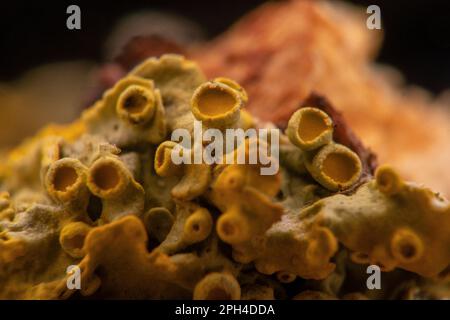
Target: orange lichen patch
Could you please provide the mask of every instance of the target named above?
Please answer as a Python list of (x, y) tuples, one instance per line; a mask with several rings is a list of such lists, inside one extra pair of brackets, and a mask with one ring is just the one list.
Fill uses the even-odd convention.
[(150, 120), (154, 115), (156, 111), (155, 101), (155, 97), (152, 91), (145, 87), (137, 85), (129, 85), (120, 95), (117, 101), (117, 105), (116, 106), (119, 116), (135, 124), (141, 124), (145, 123)]
[(191, 103), (192, 113), (196, 119), (203, 122), (207, 127), (218, 128), (223, 128), (232, 127), (239, 120), (240, 114), (240, 110), (243, 106), (241, 95), (238, 91), (227, 85), (219, 82), (206, 82), (197, 88), (192, 97)]
[[(14, 217), (15, 211), (13, 205), (11, 201), (10, 194), (7, 192), (0, 192), (0, 221), (11, 221)], [(0, 226), (0, 239), (3, 239), (4, 235), (2, 231), (1, 232), (2, 228)]]
[(29, 188), (39, 190), (42, 185), (41, 181), (51, 163), (57, 160), (61, 157), (60, 150), (61, 143), (64, 141), (68, 142), (76, 140), (83, 134), (85, 129), (80, 120), (65, 126), (50, 125), (41, 130), (35, 137), (27, 139), (20, 145), (8, 153), (0, 167), (0, 178), (4, 184), (4, 188), (10, 191), (17, 190), (21, 185), (26, 184)]
[(73, 141), (79, 138), (85, 131), (85, 127), (82, 121), (78, 120), (70, 124), (66, 125), (58, 125), (52, 124), (45, 127), (38, 132), (34, 137), (27, 139), (21, 144), (17, 147), (12, 150), (8, 153), (8, 161), (15, 162), (19, 161), (23, 159), (29, 155), (30, 149), (31, 151), (36, 144), (41, 144), (42, 139), (49, 137), (53, 137), (58, 136), (69, 141)]
[[(0, 247), (1, 251), (0, 260), (1, 264), (5, 266), (12, 263), (21, 258), (25, 256), (27, 252), (26, 243), (22, 239), (6, 238), (4, 241), (3, 238), (0, 242)], [(2, 236), (5, 237), (5, 235)]]
[(241, 290), (240, 286), (238, 282), (231, 274), (225, 273), (211, 273), (204, 277), (195, 287), (193, 296), (194, 300), (239, 300), (241, 296)]
[(83, 122), (78, 119), (77, 120), (67, 125), (59, 125), (53, 124), (49, 125), (41, 130), (38, 136), (56, 136), (61, 137), (66, 140), (70, 142), (76, 141), (79, 138), (86, 132), (86, 128)]

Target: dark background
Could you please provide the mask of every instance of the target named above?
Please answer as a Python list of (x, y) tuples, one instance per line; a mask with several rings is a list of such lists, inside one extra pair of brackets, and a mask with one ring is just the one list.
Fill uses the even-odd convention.
[[(61, 0), (53, 2), (37, 1), (2, 1), (0, 25), (0, 80), (13, 80), (23, 72), (37, 65), (58, 60), (79, 59), (88, 59), (100, 62), (104, 61), (102, 46), (113, 25), (126, 14), (142, 9), (155, 9), (180, 14), (202, 26), (207, 36), (212, 37), (220, 33), (240, 17), (263, 2), (262, 0), (249, 0), (231, 1), (215, 0), (205, 1), (187, 0), (179, 1), (171, 0), (123, 1), (71, 1)], [(378, 61), (394, 65), (403, 72), (409, 82), (423, 86), (437, 93), (450, 86), (450, 1), (446, 0), (383, 0), (352, 0), (351, 2), (366, 6), (374, 4), (380, 5), (385, 39)], [(82, 30), (73, 31), (66, 29), (66, 9), (71, 3), (81, 6)]]

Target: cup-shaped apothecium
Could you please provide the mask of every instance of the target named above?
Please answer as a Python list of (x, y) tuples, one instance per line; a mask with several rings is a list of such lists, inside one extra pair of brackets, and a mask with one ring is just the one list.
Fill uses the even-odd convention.
[(385, 165), (378, 167), (375, 173), (375, 178), (377, 185), (378, 189), (382, 192), (387, 195), (392, 195), (396, 194), (400, 192), (404, 184), (398, 173), (389, 166)]
[(331, 142), (333, 134), (333, 123), (330, 117), (324, 112), (316, 108), (306, 107), (307, 108), (302, 108), (295, 112), (291, 117), (288, 124), (287, 132), (286, 132), (291, 142), (303, 150), (307, 151), (319, 148), (320, 147)]
[(164, 141), (158, 146), (155, 154), (154, 163), (154, 167), (155, 171), (159, 176), (164, 177), (171, 176), (179, 174), (182, 169), (182, 165), (173, 163), (175, 162), (172, 159), (172, 153), (177, 145), (177, 143), (172, 141)]
[(187, 219), (184, 226), (183, 231), (183, 239), (190, 243), (196, 243), (202, 241), (208, 237), (211, 232), (213, 225), (213, 221), (211, 215), (207, 209), (203, 208), (199, 208), (191, 215)]
[(290, 118), (286, 132), (292, 144), (300, 148), (303, 154), (303, 164), (315, 180), (324, 187), (332, 191), (347, 189), (359, 180), (362, 172), (362, 164), (360, 159), (357, 154), (347, 147), (333, 141), (333, 123), (331, 118), (324, 112), (318, 108), (306, 107), (298, 110)]
[(305, 164), (308, 170), (315, 180), (328, 189), (332, 191), (336, 191), (345, 189), (351, 186), (359, 180), (362, 170), (362, 164), (357, 154), (345, 146), (334, 143), (330, 143), (319, 150), (311, 160), (306, 160)]
[(251, 237), (250, 224), (247, 218), (238, 212), (237, 208), (230, 208), (229, 210), (222, 214), (219, 218), (217, 222), (217, 232), (220, 238), (224, 241), (231, 244), (241, 243), (247, 240)]
[(82, 222), (73, 222), (64, 226), (60, 234), (59, 241), (64, 251), (71, 256), (75, 258), (81, 258), (85, 254), (83, 250), (85, 238), (92, 228), (88, 225)]
[(248, 101), (248, 97), (247, 93), (244, 88), (235, 81), (231, 79), (224, 77), (220, 77), (216, 78), (212, 81), (222, 83), (234, 89), (240, 93), (243, 103), (246, 104)]
[(118, 157), (110, 156), (103, 156), (96, 160), (91, 166), (88, 172), (87, 185), (92, 194), (100, 198), (102, 203), (100, 218), (103, 222), (107, 222), (112, 221), (129, 214), (139, 215), (143, 214), (144, 206), (144, 188), (134, 179), (133, 175), (123, 162)]
[(420, 238), (414, 231), (405, 228), (401, 228), (396, 230), (392, 237), (390, 245), (391, 251), (393, 256), (401, 263), (411, 263), (415, 262), (423, 256), (424, 250), (424, 246), (423, 242)]
[(45, 178), (45, 186), (49, 195), (58, 202), (68, 203), (78, 199), (81, 201), (87, 195), (86, 190), (86, 168), (79, 160), (71, 158), (63, 158), (54, 162), (50, 165)]
[(155, 96), (152, 90), (139, 85), (130, 85), (121, 93), (117, 101), (116, 110), (119, 116), (123, 119), (133, 124), (143, 124), (152, 119), (156, 109), (156, 103)]
[(223, 83), (217, 82), (206, 82), (199, 86), (194, 93), (191, 100), (191, 109), (195, 118), (200, 121), (206, 126), (212, 128), (217, 128), (221, 129), (228, 128), (232, 128), (238, 121), (240, 117), (240, 110), (243, 106), (242, 93)]
[(104, 157), (95, 161), (88, 172), (87, 185), (93, 194), (101, 198), (112, 198), (121, 194), (131, 180), (130, 174), (121, 161), (112, 157)]

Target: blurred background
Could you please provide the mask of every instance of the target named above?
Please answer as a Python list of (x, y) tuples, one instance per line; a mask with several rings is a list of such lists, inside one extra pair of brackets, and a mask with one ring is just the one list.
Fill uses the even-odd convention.
[[(171, 0), (121, 1), (1, 1), (0, 34), (1, 57), (0, 64), (0, 150), (16, 144), (24, 137), (30, 135), (47, 122), (67, 122), (78, 115), (88, 87), (93, 86), (92, 74), (99, 65), (109, 61), (120, 52), (121, 47), (135, 30), (147, 30), (154, 33), (167, 33), (181, 44), (201, 41), (212, 38), (223, 32), (238, 19), (266, 1), (261, 0), (229, 1), (179, 1)], [(450, 80), (450, 3), (446, 0), (394, 0), (369, 0), (354, 0), (349, 2), (366, 7), (371, 4), (380, 5), (383, 23), (384, 41), (377, 61), (395, 66), (402, 72), (409, 83), (419, 85), (437, 94), (447, 88)], [(81, 7), (81, 30), (67, 30), (66, 25), (66, 9), (72, 3)], [(45, 108), (56, 101), (61, 105), (57, 110)]]
[[(106, 1), (102, 0), (88, 1), (2, 1), (1, 7), (0, 31), (1, 47), (0, 80), (12, 80), (31, 68), (45, 63), (64, 60), (84, 59), (97, 62), (104, 62), (108, 57), (105, 46), (105, 42), (111, 34), (113, 28), (127, 15), (145, 10), (153, 10), (178, 15), (193, 22), (200, 29), (202, 37), (211, 38), (226, 30), (237, 19), (266, 1), (261, 0), (229, 1), (182, 1), (174, 0)], [(353, 0), (349, 2), (365, 6), (376, 3), (381, 8), (385, 39), (378, 60), (395, 66), (404, 73), (408, 81), (425, 87), (435, 92), (439, 92), (447, 87), (450, 81), (450, 0)], [(69, 4), (78, 4), (82, 12), (82, 30), (70, 31), (65, 26), (67, 16), (66, 9)]]

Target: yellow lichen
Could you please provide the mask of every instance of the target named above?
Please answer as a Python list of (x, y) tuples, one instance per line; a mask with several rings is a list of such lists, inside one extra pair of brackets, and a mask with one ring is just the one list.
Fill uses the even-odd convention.
[(246, 104), (248, 101), (248, 97), (247, 93), (244, 88), (235, 81), (229, 78), (223, 77), (220, 77), (216, 78), (212, 81), (222, 83), (232, 88), (240, 93), (243, 103)]
[[(205, 192), (208, 187), (211, 180), (211, 167), (205, 163), (197, 164), (193, 163), (189, 164), (175, 164), (172, 159), (172, 153), (174, 150), (175, 143), (171, 141), (165, 141), (159, 145), (155, 153), (154, 168), (157, 174), (163, 177), (174, 176), (178, 176), (180, 178), (177, 184), (173, 186), (171, 193), (172, 197), (178, 200), (185, 201), (191, 200), (199, 196)], [(193, 151), (188, 152), (192, 153)]]
[(346, 189), (356, 183), (360, 177), (362, 170), (362, 166), (361, 161), (355, 153), (345, 146), (338, 144), (328, 144), (320, 149), (313, 157), (305, 160), (305, 165), (315, 180), (328, 189), (334, 191)]
[(48, 193), (55, 201), (63, 203), (67, 206), (78, 206), (80, 210), (84, 210), (87, 204), (88, 198), (88, 192), (86, 184), (86, 175), (87, 169), (79, 160), (71, 158), (64, 158), (53, 162), (49, 167), (45, 179), (45, 186)]
[[(318, 213), (314, 219), (331, 230), (335, 237), (346, 247), (353, 252), (352, 260), (358, 263), (368, 263), (375, 264), (386, 270), (391, 270), (396, 267), (417, 273), (425, 277), (436, 277), (447, 268), (450, 262), (450, 239), (447, 231), (450, 225), (450, 204), (428, 189), (401, 181), (392, 169), (381, 166), (376, 173), (376, 177), (384, 179), (370, 181), (359, 188), (353, 196), (337, 195), (317, 201), (313, 206)], [(387, 171), (394, 177), (395, 184), (387, 183), (385, 179)]]
[(306, 108), (302, 108), (295, 112), (291, 117), (288, 125), (287, 134), (291, 141), (293, 143), (303, 150), (311, 150), (316, 149), (332, 141), (333, 125), (331, 118), (324, 112), (315, 108), (308, 107)]
[(212, 189), (209, 195), (210, 201), (219, 208), (222, 212), (217, 222), (217, 232), (220, 238), (233, 246), (233, 255), (234, 259), (240, 262), (245, 263), (251, 262), (255, 257), (264, 244), (264, 234), (270, 227), (274, 223), (280, 219), (283, 209), (279, 204), (272, 202), (272, 198), (276, 195), (280, 187), (280, 179), (279, 175), (266, 176), (260, 176), (258, 165), (244, 165), (234, 164), (216, 168), (216, 177), (212, 185)]
[[(109, 90), (75, 122), (66, 126), (50, 126), (12, 151), (2, 164), (0, 174), (0, 299), (62, 299), (72, 297), (76, 291), (67, 286), (71, 268), (79, 266), (81, 273), (81, 296), (94, 298), (145, 299), (338, 299), (365, 299), (367, 292), (356, 290), (348, 291), (354, 281), (366, 275), (358, 265), (377, 264), (385, 273), (412, 277), (398, 269), (408, 270), (421, 282), (411, 287), (437, 297), (445, 297), (450, 269), (450, 204), (440, 196), (421, 186), (405, 181), (391, 167), (381, 166), (371, 178), (360, 179), (363, 165), (355, 151), (333, 140), (333, 122), (325, 112), (313, 107), (300, 108), (291, 118), (285, 135), (280, 133), (280, 141), (246, 137), (216, 160), (235, 160), (230, 162), (173, 162), (174, 153), (183, 159), (194, 160), (196, 148), (183, 148), (170, 138), (176, 128), (193, 134), (195, 120), (203, 120), (203, 127), (222, 132), (231, 128), (244, 130), (272, 125), (259, 123), (243, 108), (248, 99), (245, 89), (233, 80), (221, 77), (208, 82), (195, 63), (175, 55), (165, 55), (158, 59), (152, 58), (139, 65)], [(264, 163), (250, 161), (252, 148), (273, 147), (278, 141), (280, 145), (280, 163), (274, 154), (259, 157), (280, 164), (280, 170), (272, 175), (261, 174)], [(391, 293), (386, 290), (376, 296), (387, 297)], [(245, 162), (236, 163), (241, 153)], [(410, 288), (406, 296), (415, 297)]]
[(84, 255), (83, 248), (85, 239), (87, 235), (92, 228), (88, 225), (82, 222), (73, 222), (65, 225), (61, 231), (59, 239), (62, 248), (66, 252), (71, 256), (75, 258), (82, 258)]
[(290, 119), (286, 132), (291, 142), (303, 151), (302, 155), (303, 161), (297, 165), (302, 166), (303, 164), (316, 181), (326, 188), (332, 191), (337, 191), (346, 189), (350, 187), (358, 181), (362, 172), (362, 164), (357, 154), (345, 146), (333, 142), (333, 123), (330, 117), (324, 112), (316, 108), (307, 107), (300, 109), (294, 113)]
[(133, 76), (129, 76), (119, 81), (112, 89), (106, 92), (101, 100), (100, 100), (91, 108), (85, 111), (82, 116), (82, 120), (85, 124), (88, 132), (104, 137), (111, 143), (121, 147), (135, 146), (144, 143), (157, 144), (165, 138), (167, 132), (164, 114), (165, 114), (160, 91), (154, 88), (154, 82)]
[(191, 104), (194, 117), (198, 120), (203, 122), (205, 126), (215, 128), (228, 128), (233, 127), (240, 117), (240, 110), (243, 106), (242, 96), (238, 91), (227, 85), (219, 82), (206, 82), (197, 88), (193, 95)]
[(121, 93), (117, 101), (116, 108), (119, 116), (133, 124), (143, 124), (151, 120), (156, 112), (156, 105), (155, 96), (153, 92), (147, 88), (143, 86), (135, 85), (130, 85)]
[(121, 161), (113, 157), (102, 157), (95, 161), (89, 169), (87, 177), (87, 185), (92, 194), (100, 198), (103, 206), (101, 216), (102, 222), (108, 222), (128, 214), (141, 215), (144, 209), (144, 189), (139, 183), (135, 181), (131, 174)]

